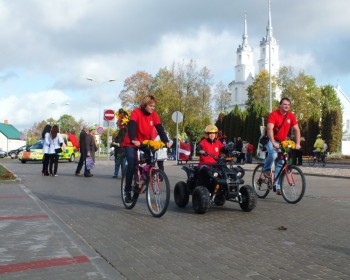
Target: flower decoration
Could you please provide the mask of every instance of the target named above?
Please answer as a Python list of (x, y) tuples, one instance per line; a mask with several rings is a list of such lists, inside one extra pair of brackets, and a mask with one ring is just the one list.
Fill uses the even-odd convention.
[(127, 125), (130, 119), (130, 113), (126, 110), (121, 108), (115, 113), (117, 120), (117, 124), (119, 128), (120, 129), (125, 128)]
[(153, 150), (154, 151), (159, 150), (159, 149), (164, 147), (165, 145), (162, 141), (158, 140), (144, 140), (142, 143), (142, 145), (149, 147), (148, 148)]
[(291, 149), (295, 149), (295, 142), (291, 140), (286, 140), (281, 142), (281, 146), (284, 152), (288, 152), (286, 153), (290, 152)]

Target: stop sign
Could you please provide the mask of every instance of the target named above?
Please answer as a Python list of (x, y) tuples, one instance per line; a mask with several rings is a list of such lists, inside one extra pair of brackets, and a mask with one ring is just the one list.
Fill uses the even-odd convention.
[(115, 114), (114, 110), (108, 109), (104, 111), (104, 118), (106, 121), (110, 121), (114, 120)]

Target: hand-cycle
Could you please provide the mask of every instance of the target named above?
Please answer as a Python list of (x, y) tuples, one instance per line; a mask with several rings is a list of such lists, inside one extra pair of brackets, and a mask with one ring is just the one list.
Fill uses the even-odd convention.
[(270, 190), (276, 191), (276, 182), (279, 182), (281, 189), (281, 193), (285, 201), (289, 203), (294, 204), (300, 201), (304, 195), (306, 187), (306, 182), (304, 174), (300, 168), (289, 163), (289, 157), (288, 152), (278, 149), (278, 159), (283, 160), (283, 164), (279, 172), (275, 178), (272, 169), (269, 178), (265, 178), (263, 173), (263, 169), (264, 163), (258, 164), (253, 172), (252, 180), (252, 184), (257, 196), (260, 198), (265, 198), (269, 194)]
[(146, 192), (146, 200), (149, 211), (155, 217), (160, 217), (164, 215), (168, 207), (170, 199), (170, 185), (169, 180), (165, 172), (156, 167), (157, 159), (157, 154), (155, 150), (140, 146), (136, 151), (137, 157), (136, 164), (132, 182), (131, 197), (132, 197), (131, 202), (126, 202), (125, 196), (126, 176), (125, 178), (127, 166), (125, 166), (121, 182), (121, 193), (122, 201), (126, 209), (131, 209), (136, 205), (139, 195)]

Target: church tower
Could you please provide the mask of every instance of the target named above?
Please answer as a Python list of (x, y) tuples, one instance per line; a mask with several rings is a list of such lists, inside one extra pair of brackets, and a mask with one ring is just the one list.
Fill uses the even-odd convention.
[(266, 37), (263, 37), (261, 41), (260, 42), (260, 59), (258, 62), (259, 68), (259, 72), (263, 70), (269, 71), (270, 64), (269, 60), (271, 59), (271, 76), (275, 76), (278, 74), (279, 68), (279, 47), (278, 42), (273, 36), (273, 31), (271, 17), (271, 1), (269, 0), (269, 7), (268, 15), (269, 13), (268, 24), (266, 30)]
[(245, 12), (244, 19), (244, 31), (242, 37), (243, 40), (241, 45), (237, 48), (236, 55), (235, 78), (235, 83), (230, 85), (230, 90), (232, 94), (232, 98), (231, 103), (233, 105), (231, 109), (236, 105), (241, 109), (245, 109), (245, 103), (248, 97), (247, 94), (247, 89), (252, 83), (254, 79), (253, 78), (255, 74), (255, 70), (253, 56), (253, 50), (248, 43), (247, 21)]

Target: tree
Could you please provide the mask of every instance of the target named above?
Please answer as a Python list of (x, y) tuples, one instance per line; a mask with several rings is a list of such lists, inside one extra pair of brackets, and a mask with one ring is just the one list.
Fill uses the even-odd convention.
[(215, 110), (218, 114), (219, 113), (221, 112), (226, 113), (226, 109), (230, 103), (231, 98), (231, 94), (227, 86), (226, 87), (222, 81), (220, 81), (220, 82), (216, 84), (214, 99), (215, 101)]
[(340, 100), (338, 98), (332, 85), (326, 85), (321, 88), (322, 96), (322, 112), (321, 125), (322, 137), (328, 145), (328, 152), (338, 152), (340, 151), (342, 136), (342, 113)]
[(122, 102), (122, 106), (129, 110), (133, 110), (134, 108), (138, 107), (141, 101), (143, 96), (151, 93), (151, 87), (153, 79), (151, 75), (144, 71), (139, 71), (127, 78), (124, 82), (124, 88), (121, 92), (119, 96)]
[[(264, 107), (269, 108), (270, 101), (269, 90), (269, 74), (266, 70), (262, 70), (257, 76), (255, 80), (252, 85), (249, 86), (247, 90), (248, 98), (246, 105), (247, 110), (251, 107), (253, 106), (253, 102), (255, 101), (259, 103)], [(272, 87), (273, 95), (272, 97), (274, 101), (276, 96), (275, 92), (276, 86), (275, 78), (273, 77)], [(276, 101), (275, 101), (274, 105), (276, 105)]]

